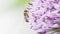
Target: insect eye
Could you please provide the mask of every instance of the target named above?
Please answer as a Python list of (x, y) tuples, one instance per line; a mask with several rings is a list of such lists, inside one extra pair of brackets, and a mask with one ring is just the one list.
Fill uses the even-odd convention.
[(26, 10), (24, 10), (24, 12), (29, 12)]

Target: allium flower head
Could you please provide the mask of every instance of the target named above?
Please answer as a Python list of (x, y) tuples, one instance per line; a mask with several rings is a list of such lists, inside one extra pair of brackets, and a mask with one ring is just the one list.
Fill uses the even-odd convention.
[(29, 16), (28, 21), (29, 19), (29, 24), (31, 25), (31, 29), (35, 30), (36, 31), (42, 33), (40, 34), (45, 33), (49, 31), (50, 31), (55, 28), (60, 28), (60, 0), (36, 0), (33, 2), (27, 4), (29, 4), (27, 8), (27, 11), (29, 11)]

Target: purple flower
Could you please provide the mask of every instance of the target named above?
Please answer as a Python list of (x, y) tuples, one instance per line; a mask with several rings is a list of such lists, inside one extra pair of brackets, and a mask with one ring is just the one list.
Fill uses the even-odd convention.
[(60, 32), (54, 32), (56, 33), (52, 33), (55, 34), (60, 34)]
[[(60, 5), (60, 4), (59, 0), (36, 0), (33, 2), (29, 3), (28, 9), (26, 9), (30, 12), (29, 17), (29, 22), (31, 26), (31, 30), (32, 29), (36, 31), (41, 33), (39, 34), (44, 34), (44, 32), (46, 32), (50, 31), (55, 28), (60, 28), (60, 13), (59, 15), (60, 11), (60, 7), (59, 9)], [(48, 9), (47, 10), (47, 8), (48, 8)]]

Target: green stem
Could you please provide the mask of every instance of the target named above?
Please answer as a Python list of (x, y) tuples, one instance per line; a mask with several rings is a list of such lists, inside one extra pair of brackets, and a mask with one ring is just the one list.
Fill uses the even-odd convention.
[(56, 28), (52, 30), (51, 29), (51, 34), (55, 33), (56, 32), (60, 32), (60, 28)]

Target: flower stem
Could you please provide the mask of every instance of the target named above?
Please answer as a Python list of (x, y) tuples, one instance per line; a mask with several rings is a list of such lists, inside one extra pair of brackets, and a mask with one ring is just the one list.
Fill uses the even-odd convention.
[(55, 29), (51, 30), (51, 34), (55, 33), (56, 32), (60, 32), (60, 28), (53, 28)]

